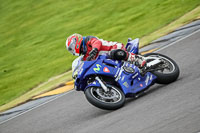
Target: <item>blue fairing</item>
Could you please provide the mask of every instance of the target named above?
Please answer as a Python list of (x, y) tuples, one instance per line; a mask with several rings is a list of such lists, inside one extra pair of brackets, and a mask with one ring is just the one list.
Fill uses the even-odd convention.
[(139, 53), (139, 39), (137, 38), (133, 40), (128, 42), (126, 46), (127, 51), (137, 54)]
[(101, 86), (98, 81), (95, 80), (95, 81), (88, 85), (87, 86), (85, 89), (87, 89), (89, 87), (101, 87)]
[(79, 91), (80, 90), (84, 90), (85, 86), (86, 88), (87, 83), (86, 79), (83, 78), (85, 74), (91, 67), (96, 61), (97, 60), (93, 61), (85, 61), (81, 64), (83, 65), (80, 65), (78, 72), (78, 75), (75, 81), (75, 89)]
[(154, 83), (154, 82), (156, 78), (156, 76), (149, 72), (144, 75), (146, 76), (141, 76), (138, 69), (134, 69), (136, 70), (134, 74), (128, 74), (124, 71), (122, 70), (121, 76), (120, 77), (118, 81), (118, 82), (120, 85), (124, 93), (125, 94), (129, 94), (133, 93), (134, 94), (139, 92), (145, 89)]
[[(75, 82), (75, 89), (83, 91), (87, 88), (91, 86), (101, 87), (98, 81), (94, 80), (92, 83), (88, 84), (87, 82), (89, 77), (96, 75), (110, 77), (110, 80), (115, 80), (115, 84), (114, 85), (118, 86), (124, 93), (127, 97), (130, 94), (135, 94), (147, 88), (155, 82), (156, 76), (149, 72), (147, 73), (143, 76), (141, 76), (138, 68), (134, 65), (127, 62), (116, 61), (114, 60), (108, 59), (107, 60), (105, 55), (101, 55), (103, 56), (99, 56), (96, 60), (92, 61), (84, 61), (79, 67), (78, 71), (78, 75)], [(131, 68), (133, 68), (134, 72), (132, 73), (127, 72), (123, 69), (126, 67)]]
[(87, 80), (89, 76), (94, 75), (107, 75), (105, 76), (113, 77), (113, 76), (117, 71), (120, 64), (118, 64), (118, 61), (114, 61), (109, 59), (106, 59), (106, 56), (99, 56), (98, 59), (97, 59), (93, 61), (84, 61), (84, 63), (82, 67), (80, 68), (79, 69), (77, 78), (75, 84), (77, 90), (83, 90), (85, 89)]

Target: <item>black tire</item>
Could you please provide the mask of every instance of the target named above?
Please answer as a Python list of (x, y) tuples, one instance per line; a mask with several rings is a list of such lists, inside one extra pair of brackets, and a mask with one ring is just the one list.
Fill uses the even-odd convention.
[(145, 57), (150, 56), (157, 56), (161, 58), (162, 58), (167, 61), (168, 60), (171, 64), (173, 68), (171, 72), (167, 73), (163, 73), (158, 71), (153, 71), (152, 73), (157, 76), (156, 83), (163, 84), (168, 84), (172, 82), (176, 81), (179, 76), (180, 71), (178, 66), (175, 61), (168, 57), (168, 56), (157, 53), (149, 53), (144, 55)]
[(122, 107), (125, 103), (125, 96), (123, 92), (118, 88), (114, 86), (109, 85), (109, 87), (107, 86), (109, 89), (109, 90), (113, 89), (117, 92), (115, 93), (119, 93), (120, 99), (115, 102), (108, 102), (101, 100), (98, 98), (96, 98), (101, 96), (99, 95), (95, 92), (95, 88), (96, 90), (98, 89), (102, 91), (104, 90), (100, 87), (92, 87), (94, 86), (88, 87), (85, 91), (85, 95), (88, 101), (93, 105), (99, 108), (107, 110), (115, 110)]

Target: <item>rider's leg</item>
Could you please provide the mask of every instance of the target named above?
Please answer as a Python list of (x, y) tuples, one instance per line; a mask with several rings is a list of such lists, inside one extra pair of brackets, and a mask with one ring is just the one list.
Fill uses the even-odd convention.
[(135, 53), (131, 53), (121, 49), (114, 49), (116, 50), (111, 50), (109, 56), (110, 54), (111, 59), (118, 60), (124, 60), (137, 65), (137, 66), (141, 68), (145, 66), (146, 62), (145, 58), (143, 56), (134, 54)]
[(140, 68), (142, 68), (146, 65), (146, 61), (144, 57), (140, 55), (132, 54), (134, 53), (129, 53), (129, 55), (127, 61), (128, 61), (134, 64)]
[(128, 52), (124, 51), (126, 50), (118, 49), (113, 49), (115, 50), (111, 50), (109, 54), (111, 59), (118, 60), (123, 60), (127, 59), (128, 55)]

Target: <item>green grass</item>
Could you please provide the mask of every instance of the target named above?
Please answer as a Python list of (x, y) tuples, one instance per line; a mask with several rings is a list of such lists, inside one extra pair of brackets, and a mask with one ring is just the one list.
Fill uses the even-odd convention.
[(33, 97), (48, 91), (51, 90), (56, 89), (54, 88), (60, 87), (64, 85), (65, 85), (66, 81), (68, 80), (72, 80), (72, 71), (69, 71), (65, 73), (58, 76), (53, 77), (48, 80), (48, 81), (43, 83), (31, 90), (15, 99), (8, 103), (1, 106), (0, 107), (0, 112), (2, 112), (13, 107), (23, 103), (27, 101), (32, 99)]
[(177, 29), (177, 28), (187, 24), (188, 23), (189, 23), (196, 20), (200, 19), (200, 6), (198, 6), (198, 7), (191, 11), (187, 13), (181, 17), (177, 19), (169, 24), (147, 35), (142, 37), (140, 41), (140, 43), (143, 45), (139, 45), (142, 47), (149, 44), (149, 43), (158, 38), (165, 35), (170, 33), (171, 32), (172, 32)]
[(50, 77), (58, 75), (71, 69), (71, 63), (74, 57), (65, 51), (65, 41), (66, 37), (75, 32), (85, 35), (92, 35), (112, 41), (117, 41), (125, 43), (128, 37), (142, 37), (151, 33), (175, 20), (196, 7), (200, 4), (200, 0), (129, 0), (131, 1), (123, 0), (80, 0), (82, 1), (70, 0), (66, 1), (62, 0), (48, 0), (44, 1), (34, 0), (1, 0), (0, 9), (0, 105), (3, 105), (13, 100), (29, 91), (41, 83), (47, 81)]

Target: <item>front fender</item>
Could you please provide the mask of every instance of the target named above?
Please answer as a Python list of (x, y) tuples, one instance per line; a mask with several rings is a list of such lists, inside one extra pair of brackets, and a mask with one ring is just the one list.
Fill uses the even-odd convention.
[(101, 86), (97, 80), (94, 81), (90, 84), (85, 87), (84, 92), (87, 88), (92, 87), (101, 87)]

